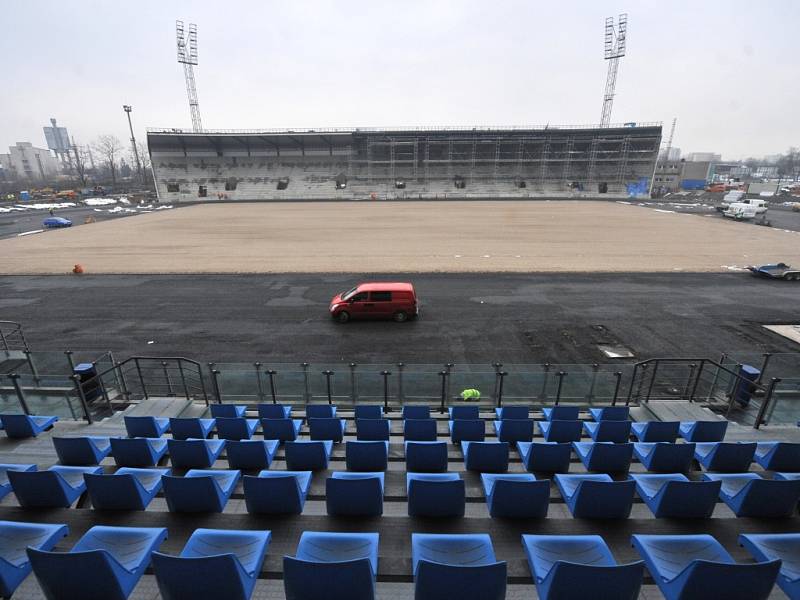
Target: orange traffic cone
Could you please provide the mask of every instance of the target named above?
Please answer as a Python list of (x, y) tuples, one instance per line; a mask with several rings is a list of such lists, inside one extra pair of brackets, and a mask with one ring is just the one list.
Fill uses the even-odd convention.
[(84, 270), (81, 264), (75, 264), (72, 270), (73, 274), (80, 274), (84, 273)]

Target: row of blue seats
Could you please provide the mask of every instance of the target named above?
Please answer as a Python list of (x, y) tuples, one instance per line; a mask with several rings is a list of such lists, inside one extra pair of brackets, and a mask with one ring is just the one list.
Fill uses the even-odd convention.
[[(95, 526), (86, 532), (68, 552), (53, 552), (54, 545), (69, 532), (66, 525), (0, 522), (0, 582), (5, 597), (9, 597), (32, 570), (48, 600), (126, 600), (150, 564), (164, 600), (250, 599), (271, 539), (271, 531), (195, 529), (178, 556), (157, 551), (169, 534), (165, 528)], [(782, 534), (742, 534), (738, 542), (755, 558), (756, 563), (737, 563), (728, 551), (711, 535), (633, 535), (630, 541), (643, 560), (619, 565), (602, 537), (593, 535), (522, 535), (522, 543), (539, 597), (543, 600), (595, 596), (622, 599), (638, 598), (646, 567), (667, 600), (715, 597), (730, 600), (766, 600), (777, 582), (791, 600), (800, 599), (800, 583), (796, 571), (800, 556), (800, 533)], [(283, 557), (283, 582), (287, 600), (374, 600), (378, 567), (379, 533), (302, 532), (295, 555)], [(411, 565), (417, 600), (456, 598), (463, 600), (505, 600), (508, 563), (497, 560), (490, 535), (484, 533), (462, 534), (412, 533)]]

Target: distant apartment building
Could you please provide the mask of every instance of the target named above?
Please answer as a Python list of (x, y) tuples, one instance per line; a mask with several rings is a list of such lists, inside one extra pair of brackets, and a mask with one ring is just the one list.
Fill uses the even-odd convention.
[(676, 192), (680, 190), (699, 190), (704, 189), (707, 182), (710, 178), (712, 163), (705, 161), (697, 161), (680, 160), (660, 162), (655, 170), (653, 184), (653, 190), (658, 193)]
[(721, 162), (721, 155), (717, 153), (707, 152), (694, 152), (688, 154), (685, 158), (687, 162)]
[(0, 154), (0, 163), (7, 179), (14, 180), (45, 181), (51, 179), (59, 174), (60, 168), (58, 160), (52, 156), (49, 150), (35, 147), (29, 142), (18, 142), (16, 145), (9, 147), (9, 154)]

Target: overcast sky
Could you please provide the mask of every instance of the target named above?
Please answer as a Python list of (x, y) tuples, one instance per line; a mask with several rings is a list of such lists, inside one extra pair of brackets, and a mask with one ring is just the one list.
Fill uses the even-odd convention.
[(83, 145), (108, 132), (126, 140), (129, 136), (122, 104), (132, 104), (136, 136), (144, 138), (145, 127), (191, 127), (182, 68), (176, 61), (174, 22), (176, 18), (199, 25), (199, 65), (195, 71), (204, 128), (264, 128), (357, 126), (598, 124), (607, 69), (603, 56), (604, 17), (629, 11), (628, 55), (621, 60), (612, 122), (663, 121), (665, 140), (673, 117), (678, 118), (674, 144), (684, 151), (715, 151), (730, 159), (776, 153), (800, 142), (798, 56), (800, 52), (800, 3), (796, 0), (644, 1), (430, 0), (271, 0), (135, 0), (2, 0), (0, 26), (0, 152), (19, 140), (45, 146), (42, 128), (53, 116)]

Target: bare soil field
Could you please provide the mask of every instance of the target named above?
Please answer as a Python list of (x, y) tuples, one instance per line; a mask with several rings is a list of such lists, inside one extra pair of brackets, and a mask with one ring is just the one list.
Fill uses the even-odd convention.
[(498, 272), (718, 272), (766, 262), (800, 263), (800, 233), (618, 203), (569, 201), (539, 202), (500, 202), (269, 203), (215, 204), (193, 206), (0, 241), (0, 274), (58, 274), (67, 272), (80, 263), (87, 273), (307, 273)]

